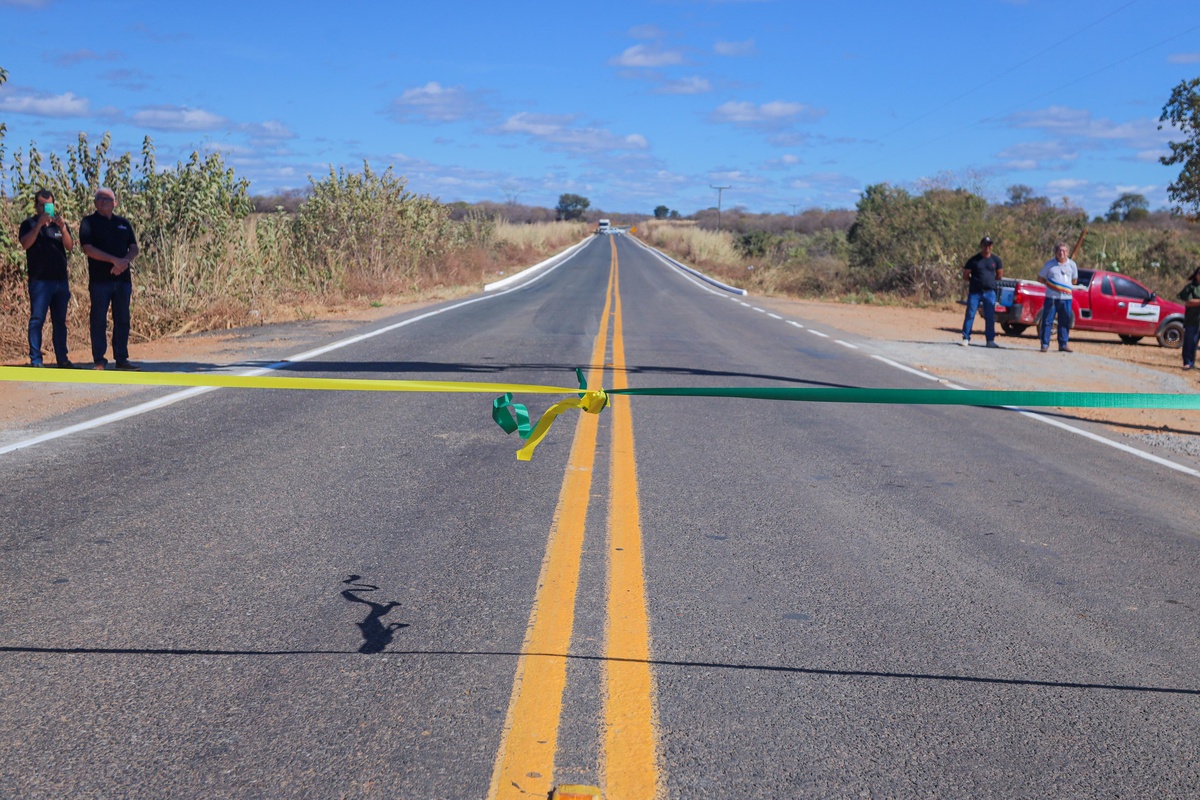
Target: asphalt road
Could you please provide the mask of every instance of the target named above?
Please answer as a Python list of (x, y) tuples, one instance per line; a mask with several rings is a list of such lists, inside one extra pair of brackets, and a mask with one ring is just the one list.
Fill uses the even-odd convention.
[[(616, 404), (597, 418), (566, 412), (527, 464), (513, 458), (519, 443), (492, 423), (488, 396), (223, 390), (0, 457), (0, 797), (532, 797), (565, 782), (615, 788), (623, 730), (607, 714), (638, 699), (607, 680), (623, 666), (649, 666), (652, 749), (637, 770), (665, 797), (1194, 797), (1200, 794), (1200, 518), (1197, 479), (1001, 409), (816, 404), (705, 398), (625, 398), (633, 443), (621, 444)], [(597, 335), (631, 386), (795, 386), (930, 387), (928, 382), (869, 357), (852, 339), (821, 336), (696, 282), (619, 236), (601, 237), (530, 286), (457, 308), (293, 366), (299, 375), (574, 385), (573, 368), (590, 366)], [(572, 495), (586, 507), (565, 636), (571, 650), (522, 656), (536, 630), (565, 609), (545, 593), (561, 583), (547, 546), (563, 533)], [(606, 591), (610, 568), (633, 549), (613, 545), (639, 525), (649, 658), (613, 654), (613, 630), (636, 630)], [(545, 732), (554, 763), (523, 761), (521, 694), (558, 724)], [(566, 668), (562, 694), (529, 677), (545, 664)], [(587, 418), (599, 422), (593, 458), (583, 459)], [(609, 531), (617, 511), (633, 507), (636, 524)], [(621, 307), (605, 306), (615, 260)], [(537, 413), (555, 398), (520, 396)], [(528, 778), (509, 782), (502, 761)]]

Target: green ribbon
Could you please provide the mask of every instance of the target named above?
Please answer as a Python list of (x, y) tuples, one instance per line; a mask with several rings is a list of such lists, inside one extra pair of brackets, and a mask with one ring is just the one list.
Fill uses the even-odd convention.
[(720, 397), (815, 402), (985, 406), (996, 407), (1016, 406), (1039, 407), (1143, 408), (1200, 409), (1200, 394), (1130, 393), (1062, 391), (988, 390), (896, 389), (805, 387), (755, 388), (751, 387), (701, 388), (631, 388), (606, 391), (609, 395), (695, 397)]

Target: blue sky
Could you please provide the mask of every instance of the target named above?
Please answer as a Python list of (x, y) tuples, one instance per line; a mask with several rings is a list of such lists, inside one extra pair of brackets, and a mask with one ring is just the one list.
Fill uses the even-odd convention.
[(62, 151), (82, 130), (94, 141), (111, 130), (116, 148), (137, 152), (144, 134), (155, 138), (161, 164), (183, 159), (193, 150), (220, 150), (258, 194), (304, 185), (333, 165), (358, 169), (364, 159), (409, 177), (409, 190), (451, 201), (507, 200), (552, 207), (563, 191), (586, 195), (599, 210), (648, 212), (661, 203), (687, 214), (716, 204), (715, 186), (726, 186), (721, 205), (761, 212), (853, 207), (863, 186), (883, 182), (920, 188), (932, 181), (968, 186), (997, 201), (1017, 182), (1099, 214), (1123, 191), (1139, 192), (1158, 208), (1178, 170), (1158, 164), (1172, 132), (1156, 130), (1162, 107), (1175, 84), (1200, 75), (1200, 4), (1194, 0), (968, 0), (903, 3), (782, 0), (671, 0), (594, 3), (281, 3), (0, 0), (0, 64), (10, 75), (0, 94), (0, 119), (8, 125), (7, 147)]

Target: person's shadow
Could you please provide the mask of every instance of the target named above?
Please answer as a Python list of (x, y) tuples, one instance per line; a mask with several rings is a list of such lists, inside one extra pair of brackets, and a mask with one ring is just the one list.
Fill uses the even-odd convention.
[(369, 607), (368, 615), (362, 622), (356, 623), (362, 633), (363, 641), (358, 653), (371, 654), (383, 652), (392, 641), (394, 632), (409, 626), (405, 623), (395, 622), (384, 625), (383, 620), (392, 610), (401, 604), (397, 602), (377, 603), (359, 597), (357, 593), (364, 592), (377, 591), (379, 587), (365, 583), (356, 583), (362, 579), (360, 575), (352, 575), (342, 582), (353, 587), (341, 592), (343, 598), (351, 602), (365, 605)]

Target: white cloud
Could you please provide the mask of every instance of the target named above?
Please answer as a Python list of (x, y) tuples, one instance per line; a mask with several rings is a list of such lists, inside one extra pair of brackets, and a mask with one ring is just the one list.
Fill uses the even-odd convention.
[(1005, 118), (1004, 122), (1013, 127), (1038, 130), (1061, 136), (1082, 138), (1097, 143), (1115, 143), (1144, 149), (1165, 144), (1170, 138), (1170, 130), (1159, 131), (1157, 121), (1150, 118), (1137, 119), (1122, 123), (1116, 123), (1107, 119), (1093, 117), (1091, 111), (1060, 106), (1053, 106), (1037, 111), (1016, 113)]
[(714, 51), (717, 55), (731, 57), (755, 55), (758, 52), (753, 38), (745, 41), (736, 42), (718, 41), (714, 46)]
[(1177, 53), (1169, 55), (1167, 59), (1168, 63), (1175, 64), (1189, 64), (1200, 63), (1200, 52), (1193, 52), (1191, 53)]
[(645, 68), (652, 68), (683, 64), (684, 60), (682, 52), (673, 50), (665, 50), (655, 45), (635, 45), (622, 52), (622, 54), (610, 60), (610, 65), (626, 67)]
[(1073, 191), (1090, 185), (1090, 181), (1083, 179), (1061, 179), (1052, 181), (1046, 184), (1047, 188), (1056, 191)]
[(133, 123), (156, 130), (169, 131), (209, 131), (224, 128), (228, 123), (227, 119), (209, 111), (181, 106), (158, 105), (147, 107), (136, 112), (130, 118)]
[(713, 121), (732, 124), (742, 127), (748, 127), (764, 129), (780, 129), (799, 121), (812, 120), (821, 117), (825, 112), (799, 103), (780, 101), (774, 101), (759, 105), (749, 102), (729, 101), (720, 106), (710, 115)]
[(620, 135), (601, 128), (574, 125), (576, 117), (568, 115), (544, 115), (522, 112), (510, 117), (497, 128), (500, 133), (526, 135), (540, 142), (548, 149), (578, 154), (592, 154), (626, 150), (645, 150), (649, 145), (644, 136), (637, 134)]
[(693, 76), (667, 82), (657, 89), (656, 93), (667, 94), (677, 94), (684, 95), (703, 94), (712, 91), (712, 86), (708, 80), (697, 76)]
[(241, 126), (254, 140), (278, 141), (296, 138), (295, 134), (283, 123), (277, 120), (270, 120), (260, 123), (251, 123)]
[(656, 25), (652, 24), (645, 24), (635, 26), (629, 30), (629, 36), (636, 39), (657, 40), (665, 38), (666, 34), (663, 30)]
[(393, 102), (391, 109), (392, 115), (399, 121), (421, 120), (431, 122), (446, 123), (479, 116), (484, 108), (476, 95), (461, 86), (445, 87), (437, 82), (430, 82), (425, 85), (405, 90), (403, 94)]
[(111, 51), (101, 54), (86, 48), (82, 48), (68, 53), (61, 53), (52, 57), (54, 62), (62, 66), (71, 66), (86, 61), (114, 61), (122, 58), (122, 54), (117, 51)]
[(70, 92), (57, 95), (42, 93), (25, 93), (14, 90), (0, 89), (0, 111), (11, 113), (55, 118), (81, 117), (90, 115), (89, 101)]
[(780, 158), (768, 160), (763, 166), (764, 169), (775, 170), (787, 169), (804, 163), (801, 158), (793, 154), (784, 154)]

